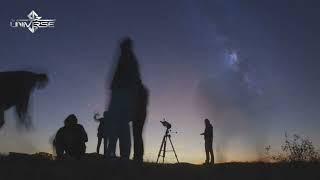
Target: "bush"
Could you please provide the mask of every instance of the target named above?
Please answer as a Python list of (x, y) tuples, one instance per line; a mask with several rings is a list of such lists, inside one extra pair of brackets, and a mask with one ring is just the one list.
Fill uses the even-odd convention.
[(319, 151), (316, 150), (312, 142), (309, 138), (305, 137), (301, 137), (300, 135), (294, 134), (292, 138), (290, 138), (286, 133), (285, 136), (285, 141), (283, 145), (281, 147), (282, 152), (277, 154), (278, 155), (270, 155), (271, 147), (270, 145), (265, 148), (266, 150), (267, 157), (273, 161), (282, 162), (319, 162), (320, 160), (320, 155)]

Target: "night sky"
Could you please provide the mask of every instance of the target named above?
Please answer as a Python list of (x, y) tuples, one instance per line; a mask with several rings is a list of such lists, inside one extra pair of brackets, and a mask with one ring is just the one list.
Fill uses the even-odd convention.
[[(105, 87), (108, 82), (117, 53), (119, 40), (125, 36), (131, 36), (134, 41), (134, 48), (140, 64), (142, 79), (150, 91), (150, 99), (148, 115), (144, 133), (145, 147), (145, 160), (155, 161), (162, 137), (165, 130), (159, 121), (165, 118), (173, 124), (173, 131), (179, 132), (172, 136), (180, 160), (186, 162), (199, 163), (204, 161), (204, 140), (200, 134), (204, 129), (204, 117), (212, 121), (214, 128), (214, 148), (218, 162), (259, 160), (265, 147), (270, 144), (277, 150), (283, 140), (285, 131), (291, 134), (296, 133), (310, 137), (314, 144), (320, 145), (320, 113), (319, 109), (320, 103), (320, 61), (320, 34), (320, 2), (316, 0), (263, 0), (259, 1), (239, 0), (137, 0), (65, 1), (5, 0), (0, 2), (0, 71), (23, 70), (48, 73), (50, 82), (46, 89), (35, 91), (31, 105), (34, 126), (31, 131), (17, 132), (11, 110), (6, 113), (6, 125), (0, 132), (0, 151), (34, 152), (43, 151), (52, 152), (50, 142), (57, 129), (61, 127), (66, 116), (72, 113), (76, 114), (88, 133), (87, 152), (94, 152), (96, 145), (96, 131), (98, 124), (94, 122), (92, 117), (95, 112), (103, 112), (108, 101), (108, 96)], [(10, 20), (25, 18), (33, 10), (45, 19), (56, 19), (55, 28), (38, 30), (33, 34), (26, 29), (16, 29), (9, 27)], [(174, 161), (173, 154), (167, 161)]]

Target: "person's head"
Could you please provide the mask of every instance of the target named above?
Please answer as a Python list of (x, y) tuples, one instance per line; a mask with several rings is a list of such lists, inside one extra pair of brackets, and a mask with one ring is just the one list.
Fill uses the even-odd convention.
[(130, 37), (126, 37), (122, 39), (120, 43), (120, 47), (122, 51), (124, 51), (131, 50), (133, 46), (133, 41)]
[(210, 121), (207, 119), (204, 120), (206, 126), (210, 125)]
[(70, 115), (65, 119), (64, 124), (66, 126), (74, 125), (78, 123), (77, 117), (73, 114)]

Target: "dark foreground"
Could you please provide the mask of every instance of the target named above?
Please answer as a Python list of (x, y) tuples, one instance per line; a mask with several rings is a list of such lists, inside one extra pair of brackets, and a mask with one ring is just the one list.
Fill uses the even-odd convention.
[(82, 180), (85, 179), (89, 180), (93, 179), (106, 180), (114, 179), (149, 180), (207, 180), (211, 179), (224, 180), (238, 179), (249, 180), (266, 180), (270, 179), (289, 180), (320, 180), (320, 164), (280, 164), (258, 163), (232, 163), (218, 164), (212, 167), (188, 164), (183, 164), (160, 165), (151, 163), (137, 164), (132, 162), (117, 160), (110, 161), (104, 160), (67, 160), (63, 161), (41, 160), (29, 160), (24, 159), (20, 160), (0, 160), (0, 180), (24, 180), (29, 179), (33, 180), (70, 179)]

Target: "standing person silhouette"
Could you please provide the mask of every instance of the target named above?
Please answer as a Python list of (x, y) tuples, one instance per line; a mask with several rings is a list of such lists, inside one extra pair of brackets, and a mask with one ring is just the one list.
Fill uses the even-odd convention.
[(111, 94), (111, 98), (109, 103), (110, 121), (111, 125), (110, 134), (110, 142), (108, 148), (108, 150), (113, 157), (115, 155), (116, 143), (119, 139), (120, 154), (121, 158), (129, 159), (131, 147), (130, 127), (128, 123), (134, 119), (135, 102), (138, 90), (141, 84), (139, 65), (133, 51), (133, 41), (128, 36), (121, 41), (119, 46), (120, 52), (117, 63), (110, 86)]
[(147, 113), (147, 109), (149, 97), (149, 91), (142, 81), (138, 61), (134, 52), (133, 40), (129, 37), (125, 37), (120, 41), (119, 48), (120, 51), (109, 88), (111, 91), (111, 96), (108, 107), (110, 119), (109, 137), (109, 141), (107, 154), (114, 156), (117, 142), (119, 139), (120, 155), (121, 159), (129, 159), (131, 148), (131, 138), (129, 122), (132, 122), (134, 145), (134, 155), (133, 159), (139, 162), (143, 161), (144, 148), (142, 135)]
[(108, 135), (109, 131), (105, 132), (105, 125), (108, 123), (105, 121), (108, 121), (108, 111), (104, 111), (103, 116), (104, 117), (98, 118), (99, 114), (97, 112), (94, 116), (94, 120), (98, 122), (99, 122), (98, 130), (97, 135), (98, 140), (97, 145), (96, 151), (98, 155), (100, 151), (100, 147), (101, 145), (103, 139), (104, 141), (104, 151), (106, 151), (108, 146), (109, 137)]
[(213, 142), (213, 127), (208, 119), (206, 119), (204, 120), (205, 124), (205, 131), (202, 133), (200, 134), (204, 136), (205, 144), (206, 159), (205, 164), (210, 164), (208, 163), (214, 164), (214, 157), (212, 144)]

